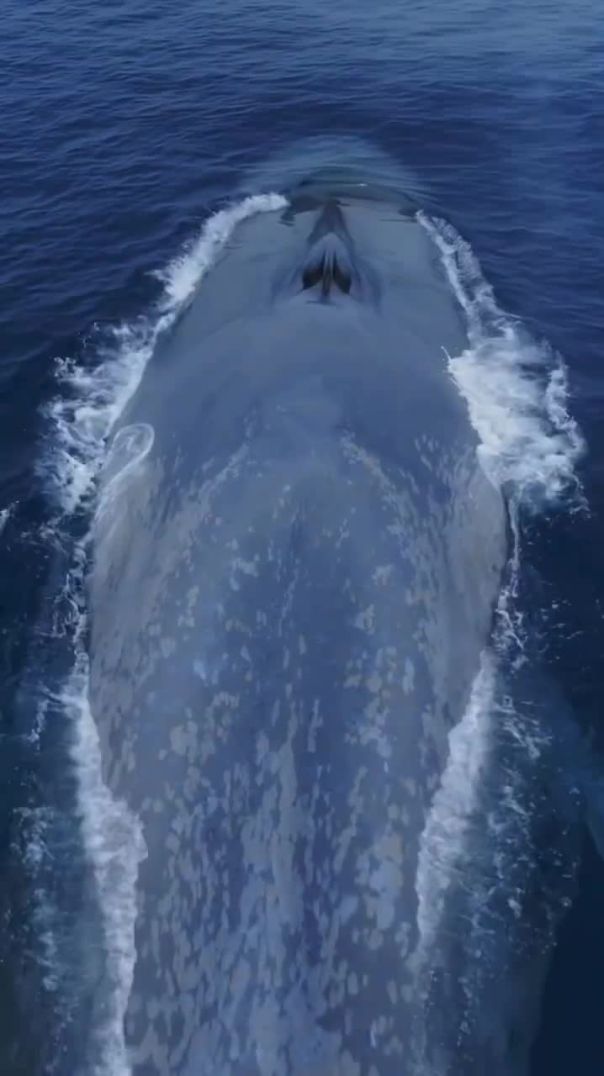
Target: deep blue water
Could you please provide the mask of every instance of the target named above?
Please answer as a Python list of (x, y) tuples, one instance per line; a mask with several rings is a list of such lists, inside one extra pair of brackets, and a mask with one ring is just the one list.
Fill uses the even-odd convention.
[[(140, 318), (160, 293), (157, 276), (216, 208), (245, 194), (284, 188), (307, 169), (348, 159), (375, 172), (404, 172), (416, 201), (451, 223), (469, 241), (501, 305), (563, 357), (569, 372), (569, 406), (588, 448), (577, 467), (588, 511), (554, 505), (532, 520), (524, 551), (548, 614), (542, 641), (544, 666), (566, 706), (577, 746), (558, 762), (585, 808), (579, 836), (582, 850), (574, 903), (558, 930), (532, 1062), (533, 1074), (600, 1073), (604, 1070), (600, 1001), (604, 954), (604, 871), (590, 832), (604, 845), (602, 685), (604, 570), (604, 376), (600, 368), (604, 335), (604, 47), (600, 6), (593, 0), (494, 3), (487, 0), (405, 6), (392, 1), (237, 0), (221, 5), (189, 0), (173, 6), (153, 0), (70, 4), (63, 0), (4, 0), (0, 49), (0, 363), (0, 510), (7, 510), (0, 541), (0, 590), (2, 694), (2, 838), (0, 1071), (18, 1074), (52, 1072), (53, 1033), (52, 955), (46, 954), (46, 986), (38, 955), (44, 926), (29, 913), (37, 903), (18, 858), (33, 854), (26, 827), (51, 789), (54, 805), (70, 803), (72, 776), (60, 767), (62, 728), (36, 739), (32, 686), (60, 676), (62, 658), (45, 646), (50, 629), (49, 595), (60, 590), (62, 566), (57, 556), (57, 507), (49, 491), (49, 470), (65, 471), (58, 446), (54, 459), (47, 405), (65, 390), (57, 379), (57, 358), (73, 358), (81, 370), (95, 365), (113, 326)], [(44, 882), (79, 919), (91, 900), (85, 862), (65, 867), (43, 862)], [(77, 514), (65, 527), (72, 534), (86, 524)], [(92, 956), (87, 983), (97, 974)]]

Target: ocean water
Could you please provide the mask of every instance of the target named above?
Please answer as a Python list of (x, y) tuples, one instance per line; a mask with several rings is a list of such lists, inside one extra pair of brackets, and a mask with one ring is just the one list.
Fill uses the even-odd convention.
[[(533, 1010), (532, 1076), (603, 1072), (600, 988), (604, 961), (604, 736), (601, 714), (604, 641), (604, 377), (600, 370), (604, 333), (604, 72), (601, 14), (594, 0), (497, 4), (481, 0), (445, 4), (306, 0), (236, 0), (223, 6), (190, 0), (173, 7), (155, 0), (68, 4), (63, 0), (5, 0), (0, 41), (2, 126), (0, 161), (0, 488), (1, 746), (0, 1072), (20, 1074), (74, 1073), (83, 1027), (97, 1029), (99, 1076), (127, 1074), (121, 1023), (131, 975), (136, 864), (144, 850), (135, 819), (110, 797), (102, 781), (94, 723), (85, 703), (85, 613), (80, 586), (96, 480), (114, 421), (140, 379), (159, 334), (176, 316), (242, 218), (278, 207), (290, 184), (318, 167), (345, 163), (405, 186), (420, 206), (468, 323), (469, 350), (448, 363), (480, 438), (483, 465), (509, 497), (514, 536), (512, 561), (498, 611), (496, 647), (517, 674), (516, 701), (531, 670), (524, 709), (499, 696), (493, 655), (485, 657), (465, 719), (450, 736), (450, 760), (427, 823), (417, 882), (422, 934), (428, 951), (444, 924), (469, 923), (460, 978), (468, 1026), (488, 1026), (490, 1007), (501, 1002), (493, 972), (508, 925), (518, 931), (517, 950), (548, 957), (538, 975), (515, 979), (513, 954), (503, 968), (518, 995), (505, 1003)], [(435, 982), (431, 1000), (434, 1031), (452, 1033)], [(449, 878), (461, 872), (468, 880), (468, 898), (452, 908)]]

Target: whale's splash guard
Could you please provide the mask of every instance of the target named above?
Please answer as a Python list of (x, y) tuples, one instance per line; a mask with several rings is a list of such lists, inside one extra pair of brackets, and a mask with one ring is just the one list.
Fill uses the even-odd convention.
[[(50, 429), (38, 469), (54, 510), (49, 536), (67, 567), (65, 580), (50, 617), (58, 646), (69, 640), (74, 666), (59, 692), (48, 698), (48, 685), (41, 685), (45, 696), (38, 709), (36, 744), (41, 740), (50, 709), (55, 720), (65, 717), (71, 728), (70, 756), (77, 780), (76, 808), (85, 857), (92, 869), (104, 938), (105, 998), (96, 1017), (91, 1056), (84, 1062), (86, 1073), (96, 1076), (129, 1076), (130, 1066), (124, 1035), (124, 1018), (130, 990), (135, 958), (134, 936), (138, 864), (146, 855), (144, 839), (138, 820), (122, 801), (116, 800), (104, 780), (100, 742), (88, 699), (87, 619), (83, 601), (84, 575), (89, 546), (88, 522), (94, 503), (96, 480), (105, 463), (111, 431), (139, 384), (160, 336), (170, 329), (240, 223), (258, 213), (277, 211), (288, 203), (280, 194), (254, 195), (217, 212), (206, 221), (199, 235), (157, 275), (164, 287), (158, 302), (147, 314), (111, 330), (91, 368), (71, 359), (58, 360), (57, 375), (61, 391), (46, 410)], [(44, 843), (53, 827), (29, 821), (25, 838), (29, 843), (28, 859), (36, 905), (31, 917), (40, 925), (40, 961), (47, 989), (56, 996), (66, 984), (67, 968), (61, 966), (63, 959), (52, 894), (46, 889), (40, 869), (54, 853)], [(71, 1011), (72, 1003), (62, 1005)]]
[[(421, 839), (416, 879), (418, 944), (415, 959), (420, 1009), (415, 1054), (417, 1076), (439, 1076), (453, 1070), (442, 1041), (455, 1041), (469, 1071), (476, 1072), (471, 1043), (480, 1038), (479, 1027), (495, 1041), (501, 1029), (483, 1015), (496, 1004), (527, 1030), (517, 1043), (519, 1073), (532, 1035), (535, 1003), (527, 971), (551, 946), (559, 916), (571, 901), (574, 846), (568, 837), (576, 810), (575, 789), (549, 790), (559, 744), (557, 697), (535, 695), (535, 644), (526, 615), (522, 569), (523, 519), (543, 510), (585, 511), (586, 507), (575, 465), (586, 450), (580, 431), (569, 413), (567, 372), (563, 360), (546, 343), (534, 340), (521, 323), (499, 309), (490, 285), (484, 279), (476, 255), (450, 224), (419, 213), (418, 218), (437, 246), (451, 287), (465, 315), (469, 347), (460, 355), (447, 355), (448, 369), (467, 404), (471, 422), (479, 436), (479, 459), (488, 478), (506, 495), (513, 548), (498, 603), (491, 646), (484, 651), (463, 718), (449, 733), (449, 758), (431, 805)], [(558, 845), (544, 866), (539, 833), (549, 826), (558, 836)], [(507, 975), (518, 991), (516, 998), (502, 1000), (498, 992)], [(508, 936), (517, 936), (517, 952), (508, 953), (499, 943)], [(514, 979), (514, 959), (523, 971)], [(542, 904), (536, 917), (534, 900)], [(493, 1047), (494, 1072), (499, 1072)]]

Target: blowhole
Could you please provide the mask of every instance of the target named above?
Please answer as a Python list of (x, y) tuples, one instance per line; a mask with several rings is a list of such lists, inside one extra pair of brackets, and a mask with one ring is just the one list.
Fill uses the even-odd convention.
[(320, 257), (306, 265), (302, 274), (303, 291), (319, 287), (323, 295), (328, 296), (334, 287), (344, 294), (348, 294), (351, 289), (352, 281), (350, 272), (347, 267), (343, 266), (335, 253), (328, 253), (324, 252)]

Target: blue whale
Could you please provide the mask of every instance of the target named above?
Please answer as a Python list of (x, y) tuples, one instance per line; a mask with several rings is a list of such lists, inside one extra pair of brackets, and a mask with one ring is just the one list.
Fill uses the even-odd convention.
[(422, 997), (417, 975), (418, 921), (417, 873), (420, 838), (447, 759), (449, 732), (464, 714), (489, 636), (507, 552), (506, 506), (477, 461), (477, 437), (446, 363), (467, 346), (464, 322), (432, 240), (406, 198), (370, 185), (318, 178), (293, 190), (287, 207), (242, 222), (176, 324), (162, 338), (117, 430), (101, 482), (88, 586), (90, 614), (90, 704), (101, 742), (105, 782), (140, 822), (146, 853), (138, 871), (134, 965), (123, 1025), (129, 1061), (134, 1076), (402, 1076), (427, 1072), (419, 1052)]

